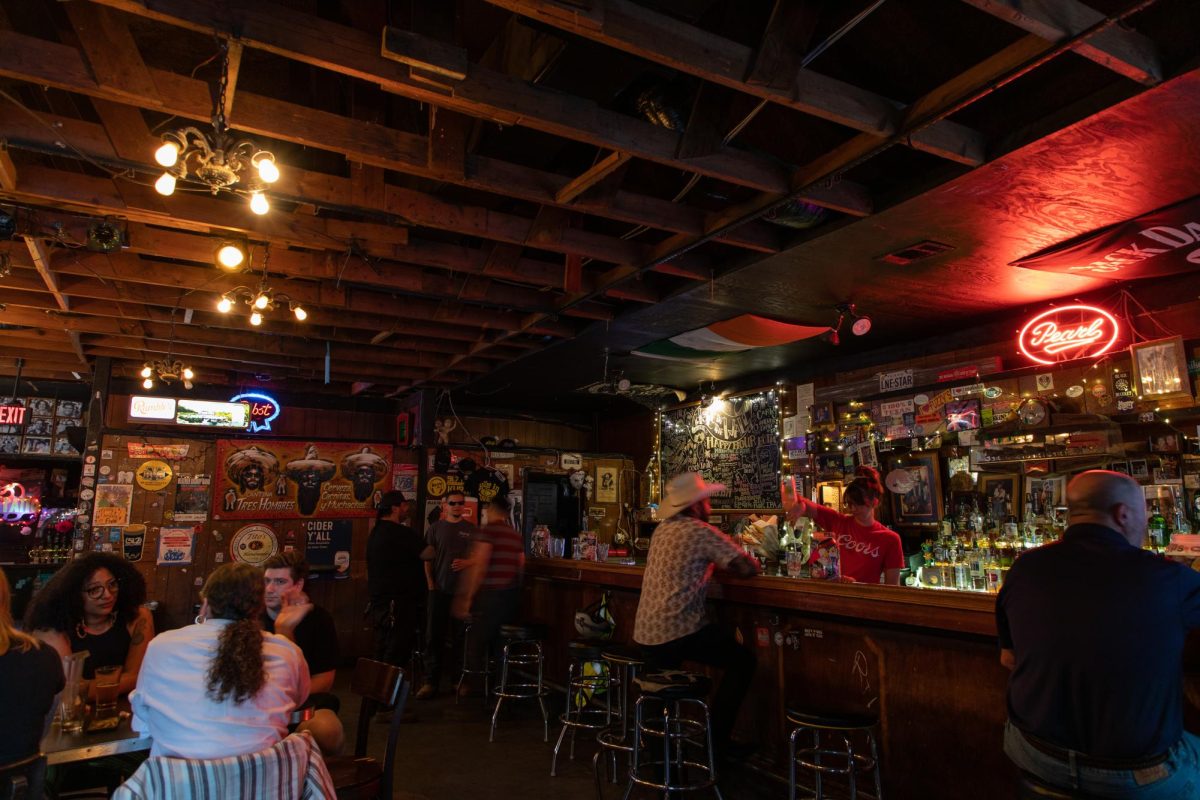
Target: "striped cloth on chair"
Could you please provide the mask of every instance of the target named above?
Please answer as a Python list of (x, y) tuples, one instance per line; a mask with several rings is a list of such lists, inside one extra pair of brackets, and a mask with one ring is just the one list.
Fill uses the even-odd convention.
[(153, 798), (187, 798), (191, 800), (225, 800), (229, 798), (257, 798), (261, 800), (280, 798), (307, 800), (336, 800), (336, 791), (318, 748), (308, 732), (300, 732), (290, 735), (272, 747), (255, 753), (219, 759), (193, 759), (162, 757), (150, 757), (113, 795), (114, 800), (138, 800)]

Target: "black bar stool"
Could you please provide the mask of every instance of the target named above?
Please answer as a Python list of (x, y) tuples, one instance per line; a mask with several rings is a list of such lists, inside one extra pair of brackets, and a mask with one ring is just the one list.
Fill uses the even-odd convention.
[(611, 782), (617, 783), (617, 753), (623, 753), (631, 759), (633, 747), (630, 726), (630, 688), (639, 671), (646, 665), (641, 649), (635, 646), (606, 646), (601, 655), (608, 665), (613, 684), (620, 684), (616, 696), (619, 702), (619, 718), (616, 725), (612, 725), (598, 733), (597, 741), (600, 746), (592, 761), (598, 800), (603, 799), (600, 759), (607, 754), (611, 759)]
[(456, 686), (456, 692), (455, 703), (457, 704), (462, 694), (464, 683), (470, 677), (482, 675), (484, 687), (483, 694), (483, 702), (485, 707), (491, 695), (491, 678), (494, 667), (494, 661), (491, 656), (490, 649), (484, 652), (484, 661), (482, 667), (474, 667), (470, 665), (470, 642), (473, 626), (470, 621), (464, 624), (464, 633), (463, 656), (460, 676)]
[[(504, 643), (501, 653), (500, 666), (500, 681), (495, 692), (496, 704), (492, 717), (489, 741), (493, 741), (499, 715), (504, 700), (537, 699), (543, 719), (543, 741), (548, 741), (548, 712), (545, 701), (547, 691), (543, 682), (543, 667), (544, 663), (542, 642), (546, 634), (546, 626), (537, 624), (502, 625), (498, 636)], [(516, 682), (509, 682), (510, 667), (525, 668), (536, 668), (536, 679), (518, 678)]]
[[(797, 791), (796, 770), (797, 764), (813, 771), (815, 783), (815, 800), (823, 799), (822, 775), (844, 775), (848, 779), (851, 800), (857, 797), (856, 775), (861, 772), (873, 773), (876, 799), (881, 798), (881, 780), (874, 728), (878, 723), (878, 716), (835, 712), (821, 712), (793, 708), (786, 711), (786, 720), (794, 726), (789, 739), (789, 800), (795, 800)], [(855, 734), (864, 734), (869, 746), (869, 755), (855, 752), (852, 739)], [(835, 749), (822, 743), (822, 733), (840, 736), (845, 749)], [(803, 732), (812, 732), (813, 746), (797, 750), (797, 739)], [(840, 763), (822, 763), (822, 757), (829, 757)]]
[[(634, 681), (644, 694), (635, 703), (632, 751), (624, 800), (628, 800), (636, 785), (660, 791), (665, 799), (675, 792), (688, 792), (711, 788), (719, 800), (723, 798), (716, 784), (716, 775), (709, 710), (704, 700), (711, 687), (711, 681), (703, 675), (672, 670), (643, 674)], [(661, 759), (644, 758), (651, 748), (642, 744), (643, 737), (662, 739)], [(697, 711), (698, 718), (683, 716), (686, 709)], [(689, 759), (688, 747), (701, 751)]]
[[(550, 775), (556, 777), (557, 759), (562, 745), (569, 732), (570, 736), (569, 758), (574, 761), (575, 739), (577, 731), (602, 731), (612, 724), (612, 695), (616, 686), (606, 661), (602, 660), (605, 642), (578, 639), (568, 642), (569, 662), (565, 711), (559, 718), (562, 725), (553, 753)], [(592, 700), (602, 692), (604, 696), (604, 707), (592, 706)]]

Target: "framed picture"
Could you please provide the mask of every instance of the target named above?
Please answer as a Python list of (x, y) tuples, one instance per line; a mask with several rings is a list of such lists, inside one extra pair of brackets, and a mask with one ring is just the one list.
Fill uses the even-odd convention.
[(47, 454), (51, 453), (51, 439), (48, 437), (35, 437), (27, 436), (23, 438), (22, 453), (39, 454)]
[(998, 523), (1004, 523), (1011, 517), (1018, 516), (1019, 500), (1019, 476), (1012, 474), (981, 474), (979, 481), (979, 490), (983, 497), (983, 501), (991, 512), (992, 518)]
[(900, 461), (894, 462), (893, 467), (907, 470), (912, 478), (912, 487), (903, 495), (896, 493), (891, 493), (893, 514), (897, 524), (934, 523), (940, 520), (942, 513), (942, 493), (938, 460), (936, 453), (931, 452), (918, 454)]
[(55, 409), (55, 402), (53, 398), (40, 397), (28, 398), (27, 407), (31, 416), (53, 416)]
[(27, 423), (25, 433), (31, 436), (48, 436), (54, 433), (53, 417), (34, 417)]
[(21, 438), (19, 435), (0, 435), (0, 454), (14, 454), (20, 452)]
[(981, 425), (980, 414), (980, 400), (976, 398), (969, 399), (953, 400), (946, 403), (943, 409), (947, 432), (958, 432), (978, 429)]
[(1034, 515), (1044, 515), (1057, 508), (1062, 508), (1066, 506), (1066, 476), (1057, 476), (1055, 477), (1027, 477), (1025, 484), (1026, 496), (1030, 501)]
[(1130, 345), (1130, 351), (1133, 363), (1135, 388), (1141, 398), (1153, 400), (1184, 398), (1192, 396), (1183, 341), (1181, 336)]
[(1127, 475), (1131, 474), (1129, 461), (1116, 461), (1111, 463), (1108, 467), (1109, 470)]
[(810, 407), (811, 423), (814, 430), (824, 430), (833, 429), (836, 425), (834, 406), (832, 402), (815, 403)]
[(1152, 468), (1152, 475), (1154, 483), (1159, 483), (1182, 484), (1182, 479), (1180, 469), (1179, 458), (1176, 456), (1164, 456), (1159, 459), (1159, 463)]
[(842, 509), (844, 486), (843, 481), (828, 481), (817, 483), (817, 502), (840, 513)]
[(1179, 434), (1172, 432), (1171, 433), (1159, 434), (1151, 436), (1149, 440), (1149, 448), (1151, 452), (1166, 453), (1175, 453), (1179, 452)]
[(82, 415), (82, 402), (69, 400), (58, 400), (56, 410), (56, 416), (63, 417), (80, 418)]
[(1128, 461), (1129, 467), (1129, 472), (1130, 476), (1139, 481), (1148, 480), (1150, 476), (1148, 462), (1144, 459), (1136, 459)]

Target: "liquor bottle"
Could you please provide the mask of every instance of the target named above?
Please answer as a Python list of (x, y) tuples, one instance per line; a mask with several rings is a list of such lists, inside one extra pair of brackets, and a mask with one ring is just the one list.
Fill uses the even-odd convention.
[(1161, 553), (1165, 548), (1167, 529), (1166, 519), (1161, 512), (1159, 502), (1155, 500), (1152, 506), (1152, 512), (1148, 522), (1148, 549)]

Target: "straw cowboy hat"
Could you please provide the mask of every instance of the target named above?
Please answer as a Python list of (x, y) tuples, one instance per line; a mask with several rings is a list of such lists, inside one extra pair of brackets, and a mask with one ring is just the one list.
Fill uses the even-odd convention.
[(725, 490), (726, 486), (719, 483), (706, 483), (700, 474), (695, 472), (686, 472), (676, 476), (667, 484), (663, 501), (660, 508), (660, 518), (664, 519), (674, 516), (695, 503)]

